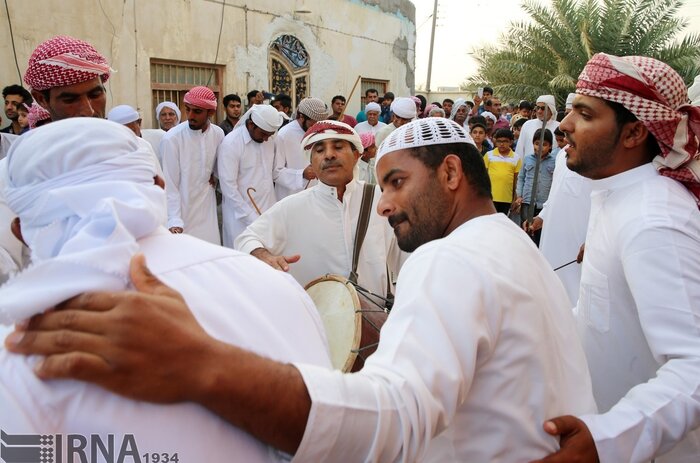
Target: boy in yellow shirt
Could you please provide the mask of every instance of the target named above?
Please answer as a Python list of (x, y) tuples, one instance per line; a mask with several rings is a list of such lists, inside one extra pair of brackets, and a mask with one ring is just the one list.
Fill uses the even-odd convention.
[(515, 198), (515, 187), (517, 182), (518, 174), (522, 165), (522, 160), (517, 157), (511, 147), (514, 139), (514, 135), (512, 131), (508, 129), (499, 129), (495, 133), (493, 138), (496, 148), (486, 153), (483, 158), (490, 178), (492, 195), (496, 210), (507, 215), (510, 209), (512, 203)]

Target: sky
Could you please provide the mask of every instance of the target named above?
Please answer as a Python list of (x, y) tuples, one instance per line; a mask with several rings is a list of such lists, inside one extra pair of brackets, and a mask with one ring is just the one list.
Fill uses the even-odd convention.
[[(476, 73), (477, 65), (469, 53), (487, 44), (497, 44), (499, 36), (507, 30), (510, 22), (528, 19), (520, 7), (522, 0), (439, 0), (431, 82), (431, 89), (436, 90), (440, 87), (457, 87), (468, 77)], [(416, 55), (416, 88), (425, 88), (426, 85), (434, 0), (410, 0), (416, 5), (416, 26), (417, 32)], [(681, 13), (689, 19), (691, 25), (683, 32), (688, 33), (693, 32), (700, 33), (700, 0), (685, 0)], [(539, 0), (543, 4), (551, 4), (551, 0)]]

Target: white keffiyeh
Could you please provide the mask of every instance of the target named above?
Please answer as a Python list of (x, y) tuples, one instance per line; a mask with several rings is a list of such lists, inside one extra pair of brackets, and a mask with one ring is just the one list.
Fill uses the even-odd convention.
[(128, 268), (130, 259), (138, 250), (137, 240), (150, 234), (163, 222), (166, 208), (164, 191), (154, 184), (155, 170), (149, 154), (141, 148), (132, 132), (119, 124), (96, 118), (72, 118), (53, 123), (29, 132), (15, 142), (8, 154), (4, 194), (9, 206), (20, 218), (23, 238), (32, 251), (33, 265), (0, 287), (0, 323), (8, 324), (23, 320), (87, 290), (123, 290), (128, 282)]

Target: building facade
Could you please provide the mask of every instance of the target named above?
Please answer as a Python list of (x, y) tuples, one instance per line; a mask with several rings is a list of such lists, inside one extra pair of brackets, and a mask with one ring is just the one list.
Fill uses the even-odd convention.
[[(0, 69), (0, 86), (19, 83), (18, 69), (23, 75), (30, 54), (37, 44), (56, 35), (68, 35), (88, 41), (107, 57), (115, 72), (108, 82), (108, 107), (128, 103), (140, 111), (146, 128), (155, 127), (154, 108), (160, 101), (171, 100), (181, 104), (184, 93), (195, 85), (208, 85), (220, 98), (229, 93), (238, 93), (244, 102), (246, 93), (252, 89), (289, 94), (295, 103), (305, 96), (319, 97), (329, 104), (335, 94), (348, 96), (358, 77), (363, 76), (348, 104), (347, 113), (353, 115), (363, 107), (363, 89), (374, 87), (381, 93), (392, 90), (397, 96), (407, 96), (414, 91), (415, 9), (409, 0), (281, 0), (139, 0), (8, 0), (9, 18), (5, 9), (0, 10), (3, 65)], [(224, 116), (220, 107), (218, 120)]]

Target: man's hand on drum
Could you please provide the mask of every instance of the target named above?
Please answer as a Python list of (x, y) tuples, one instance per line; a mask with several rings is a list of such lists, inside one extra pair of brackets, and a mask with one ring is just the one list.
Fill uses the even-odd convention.
[(278, 255), (274, 255), (264, 248), (257, 248), (251, 252), (251, 255), (259, 259), (274, 268), (286, 272), (289, 270), (289, 264), (298, 262), (302, 256), (298, 255), (284, 256)]

